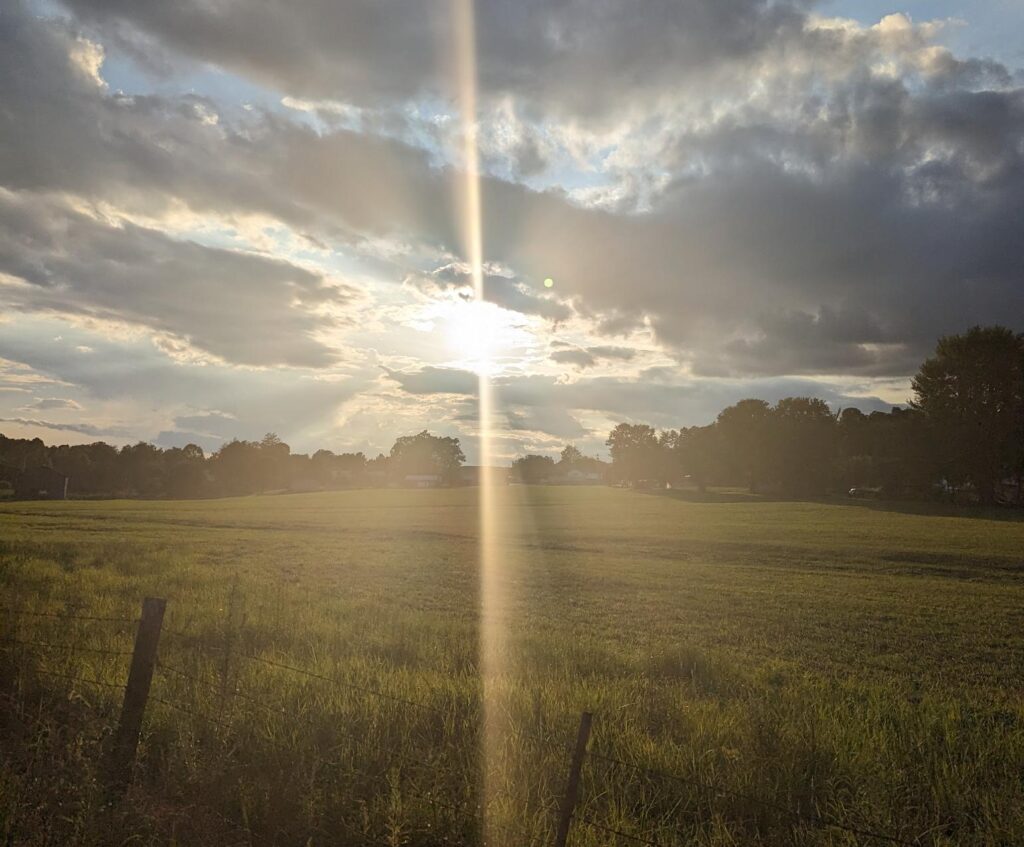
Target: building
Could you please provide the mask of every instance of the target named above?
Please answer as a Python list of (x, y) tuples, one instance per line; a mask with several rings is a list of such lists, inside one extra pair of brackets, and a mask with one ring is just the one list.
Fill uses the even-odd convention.
[(603, 474), (596, 471), (588, 470), (574, 469), (569, 470), (565, 475), (564, 480), (565, 484), (587, 484), (592, 485), (601, 483), (603, 480)]
[(419, 488), (432, 488), (440, 486), (443, 478), (437, 474), (409, 474), (404, 477), (404, 485), (408, 487)]

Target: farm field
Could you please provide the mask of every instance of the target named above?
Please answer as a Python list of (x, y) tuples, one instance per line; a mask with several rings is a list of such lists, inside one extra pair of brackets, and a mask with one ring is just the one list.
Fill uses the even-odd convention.
[[(244, 844), (549, 844), (581, 711), (595, 714), (571, 844), (1024, 844), (1024, 523), (1008, 515), (847, 502), (776, 502), (738, 495), (710, 495), (705, 499), (595, 487), (511, 487), (497, 491), (502, 568), (498, 627), (505, 634), (497, 690), (502, 732), (482, 762), (477, 490), (375, 490), (201, 501), (16, 503), (0, 504), (0, 842), (12, 844)], [(167, 597), (165, 629), (130, 802), (111, 802), (101, 779), (103, 751), (117, 718), (133, 626), (143, 596)]]

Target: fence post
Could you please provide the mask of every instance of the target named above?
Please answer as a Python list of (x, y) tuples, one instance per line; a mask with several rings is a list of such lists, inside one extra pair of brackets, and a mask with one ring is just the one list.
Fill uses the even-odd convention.
[(241, 604), (238, 572), (232, 578), (231, 588), (226, 605), (226, 616), (221, 673), (220, 708), (220, 715), (223, 716), (227, 708), (228, 697), (232, 667), (232, 655), (235, 644), (235, 637), (236, 631), (243, 622), (239, 620)]
[(558, 825), (556, 833), (555, 847), (565, 847), (578, 798), (581, 771), (591, 730), (592, 714), (588, 712), (582, 712), (575, 747), (572, 758), (565, 793), (560, 804)]
[(142, 607), (142, 613), (136, 635), (122, 709), (114, 744), (112, 760), (112, 776), (118, 785), (125, 786), (129, 783), (134, 762), (155, 666), (159, 641), (166, 604), (166, 600), (161, 598), (145, 598)]

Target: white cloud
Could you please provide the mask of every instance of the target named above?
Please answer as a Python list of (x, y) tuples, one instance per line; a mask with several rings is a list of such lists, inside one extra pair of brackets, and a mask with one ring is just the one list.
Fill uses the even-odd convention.
[[(530, 338), (517, 346), (506, 387), (509, 427), (532, 443), (602, 426), (609, 416), (649, 413), (660, 421), (701, 418), (740, 390), (822, 391), (834, 398), (896, 392), (938, 335), (978, 321), (1024, 325), (1020, 220), (1024, 219), (1024, 95), (1020, 75), (984, 57), (958, 57), (939, 41), (946, 22), (916, 22), (898, 13), (869, 26), (815, 16), (805, 2), (631, 0), (503, 3), (483, 0), (478, 5), (488, 298), (514, 314)], [(181, 422), (203, 409), (225, 409), (233, 435), (271, 428), (339, 443), (341, 426), (369, 450), (418, 419), (469, 433), (471, 412), (415, 388), (436, 380), (459, 387), (461, 376), (432, 371), (445, 362), (442, 321), (425, 318), (433, 304), (454, 302), (465, 287), (455, 198), (457, 133), (444, 58), (448, 3), (427, 0), (414, 15), (398, 0), (258, 5), (64, 0), (69, 20), (41, 19), (17, 1), (0, 9), (0, 114), (0, 160), (0, 307), (5, 313), (0, 388), (45, 400), (65, 393), (40, 384), (70, 382), (68, 411), (128, 422), (149, 436), (223, 438), (223, 426)], [(236, 75), (237, 103), (228, 84), (175, 97), (169, 84), (123, 94), (103, 84), (104, 61), (139, 62), (157, 74), (187, 57)], [(50, 335), (10, 335), (9, 327), (26, 321), (50, 324)], [(259, 107), (252, 88), (272, 89)], [(408, 390), (380, 372), (384, 364)]]

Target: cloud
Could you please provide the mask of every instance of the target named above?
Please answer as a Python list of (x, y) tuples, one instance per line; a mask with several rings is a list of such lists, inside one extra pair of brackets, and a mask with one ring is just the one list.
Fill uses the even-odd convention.
[(62, 409), (77, 411), (82, 411), (82, 406), (72, 399), (51, 397), (49, 398), (36, 398), (33, 402), (21, 407), (21, 411), (44, 411)]
[[(609, 333), (647, 323), (661, 343), (699, 372), (724, 375), (849, 374), (884, 376), (912, 369), (940, 335), (976, 322), (1024, 323), (1024, 291), (1019, 284), (1024, 210), (1024, 90), (1012, 87), (1013, 76), (995, 63), (957, 59), (934, 45), (935, 27), (892, 17), (875, 27), (811, 19), (796, 5), (743, 2), (654, 5), (649, 22), (622, 0), (583, 20), (578, 33), (557, 23), (573, 4), (549, 17), (553, 67), (566, 60), (593, 71), (585, 45), (608, 45), (610, 68), (646, 68), (651, 45), (666, 42), (667, 67), (691, 67), (683, 48), (700, 32), (718, 67), (739, 67), (709, 82), (701, 103), (716, 103), (715, 111), (687, 113), (684, 93), (651, 125), (658, 142), (649, 149), (628, 137), (605, 159), (643, 189), (643, 208), (624, 202), (619, 210), (580, 207), (564, 189), (537, 191), (510, 179), (486, 178), (482, 189), (487, 256), (514, 275), (494, 282), (489, 296), (514, 309), (560, 321), (572, 307)], [(416, 253), (455, 254), (459, 250), (452, 170), (439, 166), (430, 150), (397, 139), (343, 129), (319, 131), (274, 115), (210, 126), (195, 99), (125, 98), (104, 91), (69, 63), (72, 34), (60, 25), (25, 21), (14, 14), (14, 50), (5, 55), (32, 70), (14, 75), (12, 116), (31, 112), (19, 97), (52, 104), (5, 130), (25, 141), (0, 160), (0, 175), (15, 185), (93, 192), (131, 207), (183, 202), (196, 212), (270, 215), (319, 239), (354, 244), (387, 237)], [(161, 4), (89, 4), (70, 4), (94, 24), (117, 19), (185, 50), (229, 50), (225, 65), (257, 73), (223, 11), (206, 35), (177, 29), (182, 9)], [(515, 91), (526, 105), (572, 83), (587, 87), (575, 72), (552, 84), (483, 71), (496, 91)], [(282, 44), (330, 21), (349, 20), (320, 7), (302, 12), (282, 30)], [(396, 8), (388, 3), (347, 11), (375, 32)], [(529, 288), (548, 275), (558, 279), (559, 301), (533, 295)], [(328, 353), (309, 343), (283, 360), (323, 361)], [(374, 49), (384, 57), (404, 25), (380, 30)], [(534, 26), (516, 12), (506, 24), (513, 42)], [(482, 44), (500, 35), (487, 24), (505, 5), (484, 8)], [(240, 25), (254, 33), (276, 16), (272, 10)], [(644, 91), (657, 93), (662, 75), (652, 69)], [(283, 65), (269, 75), (284, 85), (294, 81)], [(319, 57), (314, 37), (307, 57), (292, 57), (300, 65)], [(192, 24), (215, 13), (194, 5)], [(420, 60), (401, 56), (395, 75)], [(324, 77), (344, 53), (333, 47)]]
[[(373, 373), (356, 363), (326, 379), (312, 378), (308, 371), (288, 368), (243, 369), (216, 363), (198, 364), (180, 363), (168, 358), (146, 336), (116, 337), (73, 325), (64, 327), (64, 339), (53, 342), (55, 318), (32, 318), (5, 326), (0, 336), (0, 357), (19, 364), (23, 371), (64, 385), (90, 409), (104, 407), (116, 410), (117, 420), (136, 420), (124, 426), (131, 438), (153, 439), (163, 430), (197, 430), (210, 436), (257, 439), (270, 430), (277, 432), (301, 449), (316, 449), (333, 429), (333, 419), (339, 408), (372, 385)], [(87, 357), (71, 354), (74, 346), (88, 339), (95, 352)]]
[[(483, 279), (484, 299), (502, 307), (522, 314), (538, 316), (556, 322), (568, 319), (574, 314), (570, 306), (548, 295), (541, 295), (530, 290), (526, 283), (500, 274), (485, 273)], [(412, 275), (405, 280), (427, 291), (433, 288), (441, 290), (462, 289), (468, 298), (472, 296), (473, 284), (471, 274), (460, 264), (450, 263), (435, 269), (428, 274)]]
[[(523, 429), (524, 416), (540, 421), (551, 414), (564, 416), (573, 411), (599, 413), (608, 419), (647, 422), (663, 428), (711, 423), (723, 408), (747, 397), (759, 397), (773, 403), (788, 396), (810, 396), (822, 399), (835, 409), (853, 406), (866, 411), (891, 409), (893, 405), (873, 396), (849, 393), (842, 385), (819, 380), (784, 378), (742, 380), (695, 379), (664, 370), (641, 379), (605, 376), (587, 377), (569, 383), (550, 376), (511, 376), (495, 379), (494, 386), (499, 408), (510, 410), (510, 429)], [(478, 388), (475, 374), (457, 369), (428, 367), (409, 372), (391, 371), (388, 375), (407, 393), (419, 396), (456, 394), (475, 399)], [(467, 419), (475, 418), (475, 408), (464, 414)], [(575, 430), (565, 433), (573, 438)]]
[(332, 325), (314, 310), (325, 303), (344, 305), (354, 297), (351, 290), (329, 283), (317, 274), (284, 261), (172, 239), (161, 232), (126, 222), (114, 225), (83, 215), (55, 201), (0, 190), (0, 271), (24, 283), (17, 285), (0, 285), (0, 301), (25, 311), (51, 312), (139, 324), (233, 363), (252, 365), (288, 364), (312, 367), (330, 364), (336, 355), (313, 334)]
[(535, 407), (523, 406), (508, 409), (504, 416), (507, 429), (513, 432), (529, 432), (555, 438), (566, 439), (582, 438), (588, 435), (588, 430), (582, 426), (578, 419), (564, 410), (554, 407)]
[(0, 423), (12, 423), (24, 426), (41, 428), (55, 431), (72, 432), (90, 436), (122, 438), (128, 436), (129, 432), (126, 428), (117, 426), (113, 427), (97, 426), (81, 423), (64, 423), (35, 419), (29, 419), (17, 417), (0, 417)]
[(399, 383), (404, 391), (411, 394), (456, 394), (470, 396), (475, 395), (479, 389), (479, 377), (471, 372), (452, 368), (432, 367), (425, 367), (412, 371), (403, 371), (387, 370), (388, 376)]
[[(939, 335), (976, 323), (1002, 322), (1023, 330), (1024, 94), (1021, 75), (984, 57), (957, 57), (939, 44), (941, 26), (893, 15), (872, 26), (814, 15), (814, 3), (782, 0), (625, 0), (510, 3), (482, 0), (477, 4), (481, 91), (482, 198), (488, 300), (521, 313), (569, 325), (576, 346), (548, 346), (552, 360), (580, 371), (556, 380), (550, 361), (499, 385), (511, 429), (569, 437), (601, 416), (699, 423), (740, 397), (811, 393), (835, 403), (871, 404), (877, 386), (912, 373)], [(131, 403), (135, 431), (166, 439), (256, 437), (271, 428), (308, 440), (355, 423), (375, 443), (415, 416), (470, 414), (476, 376), (428, 365), (430, 339), (399, 336), (407, 281), (428, 293), (466, 287), (458, 215), (458, 133), (446, 83), (449, 3), (366, 0), (259, 5), (63, 0), (68, 19), (40, 18), (36, 9), (16, 0), (0, 8), (0, 316), (0, 354), (20, 364), (0, 367), (0, 387), (64, 393), (37, 380), (72, 383), (75, 402)], [(255, 85), (296, 108), (241, 108), (237, 93)], [(132, 77), (144, 57), (149, 73), (191, 76), (143, 83)], [(125, 94), (104, 79), (104, 56), (116, 78), (139, 89)], [(655, 361), (679, 363), (671, 371), (640, 370)], [(62, 324), (55, 332), (28, 331), (50, 320)], [(381, 376), (379, 361), (404, 363)], [(643, 329), (643, 351), (630, 345)]]
[(551, 353), (550, 358), (553, 361), (560, 364), (572, 364), (582, 369), (594, 366), (597, 360), (589, 351), (583, 348), (575, 348), (573, 349), (567, 349), (557, 350)]
[(197, 414), (179, 416), (174, 419), (174, 427), (179, 430), (186, 430), (190, 429), (198, 431), (208, 436), (224, 438), (234, 435), (238, 431), (239, 423), (235, 416), (218, 411), (210, 411)]
[(633, 360), (637, 354), (634, 348), (609, 345), (600, 345), (588, 347), (581, 347), (556, 341), (551, 347), (555, 348), (549, 357), (553, 361), (560, 364), (571, 364), (583, 369), (595, 366), (599, 360), (616, 360), (626, 362)]
[(184, 431), (168, 430), (158, 433), (153, 443), (162, 448), (181, 448), (191, 444), (199, 445), (207, 454), (215, 452), (220, 448), (223, 443), (221, 439), (199, 433)]
[[(781, 41), (801, 36), (804, 2), (783, 0), (717, 0), (682, 4), (671, 0), (619, 0), (595, 5), (585, 0), (563, 2), (482, 0), (474, 4), (479, 85), (485, 97), (515, 96), (545, 102), (562, 111), (584, 115), (600, 114), (639, 98), (648, 98), (751, 59)], [(103, 34), (115, 32), (124, 39), (139, 33), (193, 59), (218, 65), (299, 98), (339, 100), (365, 105), (449, 95), (453, 68), (448, 46), (455, 42), (452, 5), (446, 0), (426, 0), (411, 5), (405, 0), (349, 0), (345, 3), (309, 2), (297, 6), (278, 0), (254, 8), (189, 0), (169, 5), (158, 0), (64, 0), (64, 5)]]

